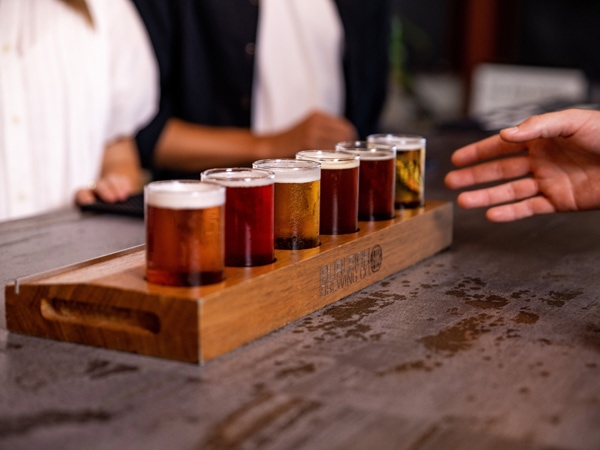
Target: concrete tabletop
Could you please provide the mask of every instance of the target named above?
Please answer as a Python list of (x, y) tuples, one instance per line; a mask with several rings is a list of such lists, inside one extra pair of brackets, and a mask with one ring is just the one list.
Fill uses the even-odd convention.
[[(465, 211), (455, 208), (454, 239), (450, 248), (262, 338), (201, 366), (8, 333), (4, 319), (4, 289), (0, 295), (0, 449), (379, 449), (600, 449), (600, 212), (548, 215), (506, 224), (489, 224), (481, 211)], [(142, 219), (88, 214), (67, 210), (48, 215), (0, 224), (0, 280), (3, 285), (17, 277), (66, 265), (144, 243)], [(442, 182), (452, 150), (479, 137), (461, 132), (428, 135), (426, 198), (453, 201), (456, 194), (445, 189)]]

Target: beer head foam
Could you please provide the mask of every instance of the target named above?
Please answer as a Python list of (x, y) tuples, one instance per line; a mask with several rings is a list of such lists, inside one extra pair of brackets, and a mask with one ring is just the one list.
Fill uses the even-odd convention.
[(271, 172), (266, 170), (246, 168), (227, 168), (225, 169), (212, 169), (205, 171), (201, 175), (203, 180), (214, 182), (227, 187), (254, 187), (265, 186), (274, 183), (274, 174)]
[(150, 183), (145, 187), (145, 200), (146, 204), (156, 207), (171, 209), (204, 209), (225, 204), (225, 189), (217, 184), (191, 180), (170, 180)]
[(423, 149), (423, 145), (419, 143), (403, 143), (399, 144), (395, 144), (396, 150), (398, 152), (400, 152), (412, 150), (419, 150)]
[(359, 156), (349, 152), (341, 151), (309, 150), (299, 152), (295, 155), (299, 159), (306, 159), (316, 161), (321, 164), (321, 169), (327, 170), (336, 169), (348, 169), (358, 167), (360, 163)]
[(315, 161), (292, 159), (274, 159), (270, 160), (260, 160), (253, 163), (253, 167), (268, 170), (274, 173), (275, 177), (275, 182), (280, 183), (306, 183), (320, 180), (320, 164)]
[[(395, 151), (388, 151), (372, 149), (365, 149), (361, 150), (358, 150), (354, 152), (359, 155), (361, 160), (370, 161), (381, 161), (385, 160), (394, 159), (395, 155)], [(352, 150), (346, 150), (352, 152)]]
[(376, 134), (368, 136), (368, 142), (386, 144), (395, 146), (397, 151), (424, 149), (425, 147), (425, 140), (422, 136), (414, 135), (386, 134)]

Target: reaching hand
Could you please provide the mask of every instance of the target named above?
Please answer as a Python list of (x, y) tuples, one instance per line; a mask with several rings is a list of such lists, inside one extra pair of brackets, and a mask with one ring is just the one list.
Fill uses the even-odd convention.
[(458, 204), (465, 208), (471, 208), (492, 206), (486, 213), (489, 220), (499, 222), (515, 220), (538, 214), (566, 211), (600, 209), (600, 111), (578, 110), (573, 109), (531, 117), (516, 127), (503, 130), (497, 135), (461, 148), (452, 155), (452, 163), (461, 169), (446, 174), (445, 183), (451, 189), (463, 188), (489, 182), (508, 181), (498, 185), (461, 193), (458, 197)]

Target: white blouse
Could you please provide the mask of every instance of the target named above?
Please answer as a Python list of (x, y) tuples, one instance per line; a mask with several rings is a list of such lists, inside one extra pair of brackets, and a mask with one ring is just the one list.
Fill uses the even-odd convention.
[(0, 220), (17, 218), (40, 213), (72, 204), (76, 189), (87, 186), (98, 177), (105, 145), (120, 137), (131, 136), (156, 114), (158, 98), (158, 71), (150, 43), (137, 12), (128, 0), (87, 0), (93, 20), (93, 27), (78, 13), (58, 0), (0, 0)]
[(281, 132), (295, 124), (313, 110), (319, 110), (340, 116), (344, 109), (344, 82), (342, 59), (344, 32), (337, 8), (333, 0), (260, 0), (253, 93), (252, 130), (259, 134)]

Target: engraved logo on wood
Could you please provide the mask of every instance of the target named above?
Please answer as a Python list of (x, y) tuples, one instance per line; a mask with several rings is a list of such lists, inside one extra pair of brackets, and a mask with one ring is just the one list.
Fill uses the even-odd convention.
[(383, 260), (383, 253), (381, 245), (377, 245), (360, 251), (343, 258), (338, 259), (331, 263), (320, 266), (320, 296), (323, 297), (333, 293), (338, 290), (345, 288), (363, 279), (380, 270)]

